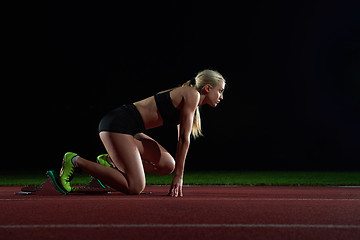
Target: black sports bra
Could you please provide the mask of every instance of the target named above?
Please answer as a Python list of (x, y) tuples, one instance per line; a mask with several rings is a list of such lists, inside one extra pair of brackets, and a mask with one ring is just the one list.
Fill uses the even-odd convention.
[(159, 111), (163, 120), (163, 124), (167, 126), (171, 125), (175, 125), (179, 124), (180, 114), (179, 110), (176, 109), (173, 104), (170, 97), (170, 91), (166, 91), (168, 92), (161, 93), (154, 95), (156, 104)]

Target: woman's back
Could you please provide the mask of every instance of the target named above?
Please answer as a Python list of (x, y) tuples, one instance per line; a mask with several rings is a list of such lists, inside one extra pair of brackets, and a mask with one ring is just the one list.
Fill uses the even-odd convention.
[[(143, 119), (144, 123), (146, 129), (154, 128), (163, 125), (164, 123), (163, 119), (159, 110), (154, 96), (152, 96), (147, 98), (140, 101), (134, 103), (134, 104), (140, 113)], [(186, 86), (184, 87), (180, 87), (170, 90), (169, 89), (170, 95), (170, 101), (174, 108), (181, 112), (184, 104), (188, 99), (193, 98), (198, 98), (199, 92), (191, 87)], [(164, 93), (159, 93), (162, 94)]]

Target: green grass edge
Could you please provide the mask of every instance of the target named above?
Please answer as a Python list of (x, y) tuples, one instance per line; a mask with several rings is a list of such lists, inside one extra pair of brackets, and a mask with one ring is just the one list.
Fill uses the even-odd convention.
[[(189, 171), (184, 173), (184, 185), (226, 185), (249, 186), (360, 186), (360, 172), (331, 172), (297, 171), (205, 171), (201, 172)], [(46, 175), (44, 170), (44, 173), (38, 172), (0, 172), (0, 186), (16, 186), (39, 185), (47, 179)], [(146, 174), (147, 185), (170, 185), (172, 180), (173, 175), (162, 176)], [(85, 174), (81, 174), (75, 177), (72, 183), (74, 185), (82, 185), (87, 184), (90, 180), (90, 176)]]

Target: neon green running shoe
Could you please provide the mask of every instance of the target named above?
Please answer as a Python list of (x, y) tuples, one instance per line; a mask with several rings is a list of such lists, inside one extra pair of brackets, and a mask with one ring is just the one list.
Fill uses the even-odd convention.
[(108, 157), (109, 159), (109, 155), (107, 154), (101, 154), (103, 155), (99, 155), (97, 158), (97, 163), (98, 163), (104, 166), (109, 167), (116, 168), (114, 164), (110, 161), (109, 161)]
[[(110, 161), (109, 160), (109, 155), (107, 154), (103, 154), (98, 156), (96, 161), (101, 165), (102, 165), (107, 167), (116, 168), (114, 164)], [(104, 188), (110, 187), (100, 181), (99, 179), (95, 178), (94, 179)]]
[(75, 167), (71, 161), (73, 157), (77, 156), (77, 153), (67, 152), (64, 156), (63, 158), (62, 167), (60, 171), (60, 181), (63, 187), (66, 191), (71, 192), (72, 188), (71, 187), (70, 182), (72, 179), (75, 172)]

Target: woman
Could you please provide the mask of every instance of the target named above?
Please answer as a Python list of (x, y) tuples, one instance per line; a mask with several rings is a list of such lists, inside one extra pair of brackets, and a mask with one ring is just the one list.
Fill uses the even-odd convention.
[[(172, 197), (183, 196), (182, 190), (185, 159), (190, 145), (190, 133), (194, 138), (202, 136), (200, 118), (198, 107), (205, 104), (215, 107), (222, 100), (225, 86), (225, 81), (221, 74), (212, 70), (205, 70), (197, 74), (194, 79), (187, 82), (180, 87), (165, 91), (135, 103), (125, 105), (112, 111), (103, 117), (99, 125), (99, 135), (109, 155), (99, 155), (96, 163), (85, 159), (74, 153), (66, 153), (63, 160), (62, 168), (60, 172), (60, 180), (63, 187), (70, 192), (72, 189), (70, 184), (74, 171), (78, 168), (121, 192), (128, 194), (140, 194), (145, 187), (145, 172), (163, 175), (171, 174), (174, 170), (174, 176), (169, 193)], [(155, 128), (164, 125), (178, 125), (178, 141), (175, 159), (156, 141), (143, 133), (147, 129)]]

